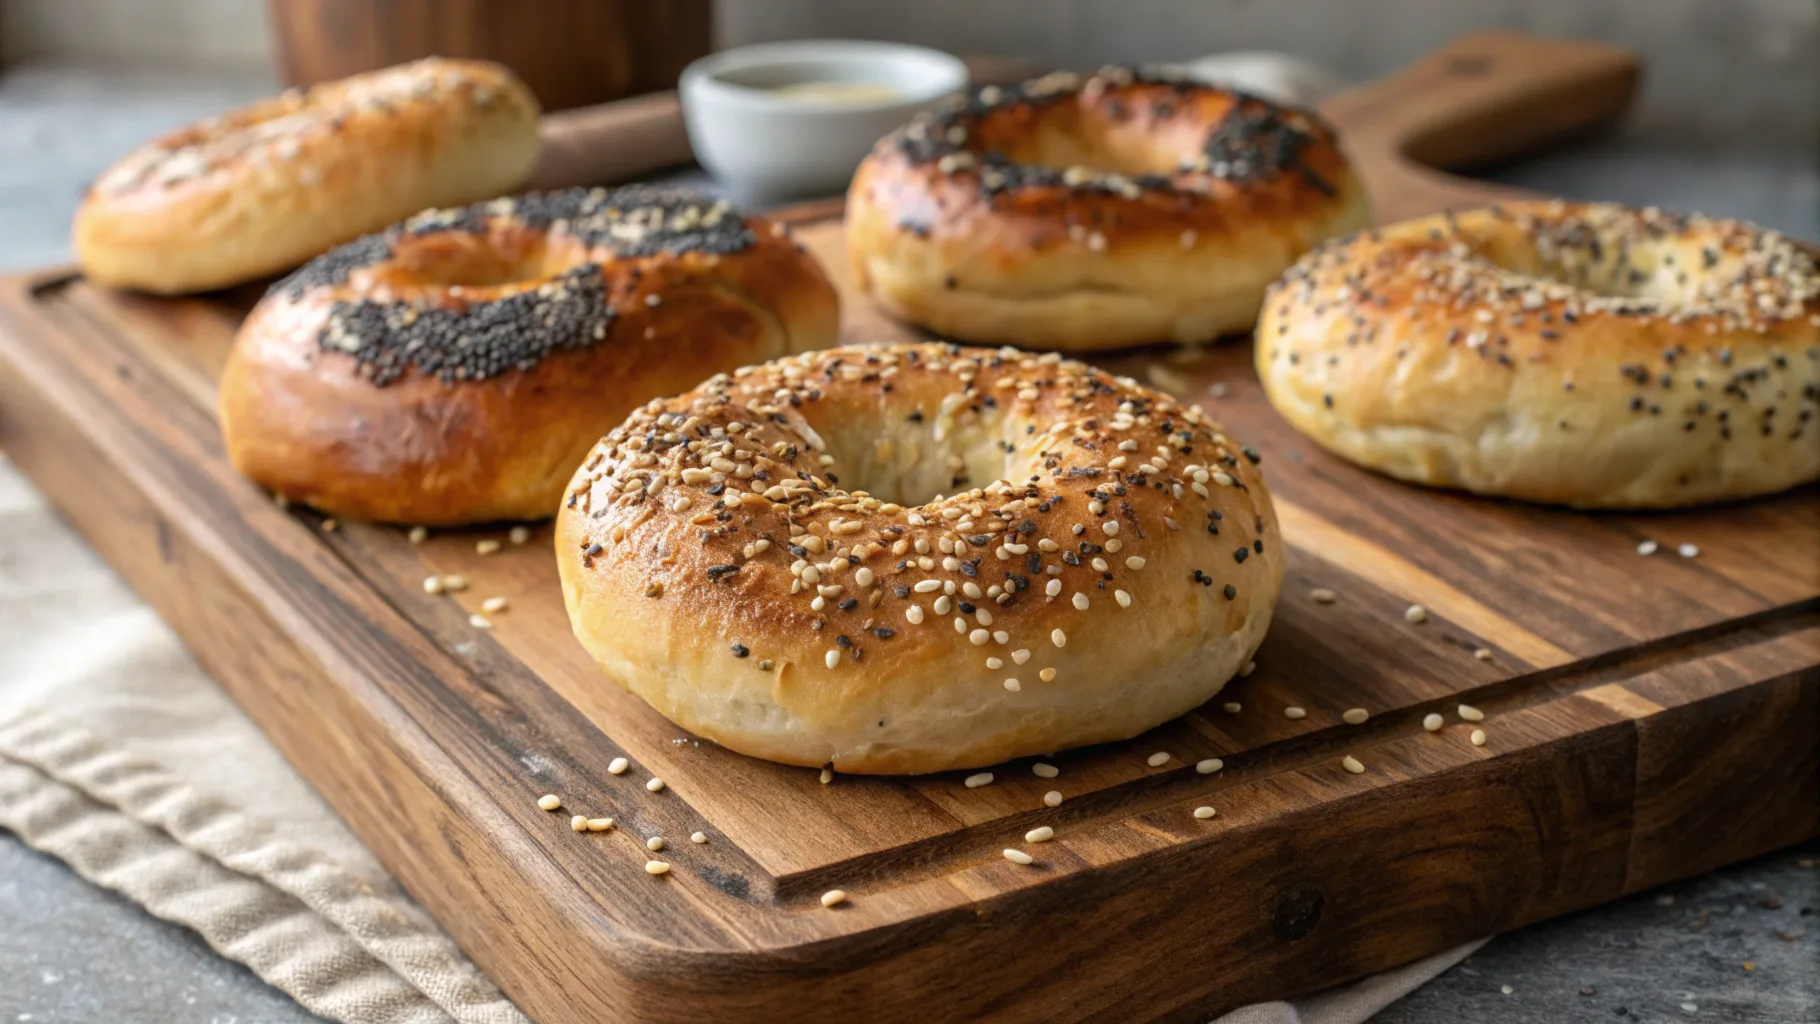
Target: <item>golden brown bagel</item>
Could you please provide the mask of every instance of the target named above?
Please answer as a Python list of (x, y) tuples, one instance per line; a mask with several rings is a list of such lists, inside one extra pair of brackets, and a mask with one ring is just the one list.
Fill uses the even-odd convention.
[(202, 291), (248, 281), (296, 266), (330, 248), (432, 206), (468, 203), (513, 190), (523, 181), (536, 157), (538, 109), (534, 96), (509, 71), (492, 63), (428, 59), (285, 94), (188, 127), (140, 147), (110, 168), (93, 184), (77, 213), (73, 230), (74, 253), (84, 273), (98, 283), (162, 293)]
[(229, 457), (243, 473), (282, 496), (351, 518), (439, 525), (549, 517), (588, 448), (642, 402), (682, 390), (719, 370), (835, 342), (838, 299), (818, 264), (771, 223), (705, 200), (647, 189), (577, 189), (426, 212), (386, 232), (337, 249), (276, 284), (243, 324), (222, 374), (220, 408)]
[(1368, 223), (1364, 192), (1326, 126), (1313, 114), (1160, 72), (1107, 69), (1089, 78), (1060, 72), (1008, 89), (986, 86), (957, 108), (922, 117), (882, 140), (859, 168), (848, 194), (846, 233), (856, 281), (890, 312), (950, 338), (1083, 352), (1165, 341), (1194, 343), (1253, 326), (1265, 286), (1315, 243)]
[(1820, 400), (1820, 278), (1810, 257), (1776, 233), (1735, 221), (1599, 205), (1535, 202), (1410, 221), (1330, 244), (1305, 257), (1272, 289), (1257, 331), (1256, 366), (1272, 403), (1295, 427), (1347, 459), (1408, 481), (1586, 508), (1671, 507), (1771, 493), (1820, 477), (1820, 440), (1813, 423)]
[(567, 606), (577, 637), (607, 672), (679, 725), (740, 752), (793, 764), (869, 773), (928, 773), (1133, 736), (1204, 703), (1253, 655), (1270, 621), (1283, 570), (1281, 537), (1256, 460), (1199, 413), (1164, 395), (1054, 354), (905, 344), (837, 348), (721, 375), (682, 397), (648, 403), (598, 444), (572, 482), (557, 523), (557, 552)]

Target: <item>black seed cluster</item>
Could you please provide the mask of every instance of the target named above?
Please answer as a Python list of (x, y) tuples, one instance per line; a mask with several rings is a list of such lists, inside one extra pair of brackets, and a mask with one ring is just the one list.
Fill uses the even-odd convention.
[(1334, 187), (1302, 161), (1303, 152), (1316, 141), (1313, 134), (1292, 124), (1284, 118), (1282, 109), (1258, 97), (1245, 96), (1232, 106), (1227, 115), (1208, 136), (1203, 148), (1210, 173), (1225, 180), (1242, 183), (1266, 180), (1288, 171), (1300, 173), (1307, 182), (1325, 195), (1335, 195)]
[(446, 381), (483, 380), (512, 370), (529, 370), (553, 352), (588, 347), (604, 338), (615, 314), (609, 306), (601, 265), (584, 263), (541, 287), (454, 310), (405, 302), (377, 302), (365, 299), (335, 303), (317, 343), (324, 352), (343, 352), (358, 361), (364, 374), (376, 385), (385, 387), (413, 368)]

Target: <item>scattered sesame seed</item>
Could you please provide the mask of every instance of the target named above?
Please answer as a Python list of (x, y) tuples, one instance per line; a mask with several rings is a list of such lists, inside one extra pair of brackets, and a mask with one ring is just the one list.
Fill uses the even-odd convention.
[(1364, 765), (1354, 757), (1350, 755), (1345, 755), (1341, 761), (1342, 767), (1348, 772), (1354, 774), (1362, 774), (1365, 770)]
[(1194, 818), (1201, 820), (1208, 820), (1214, 818), (1218, 812), (1212, 806), (1201, 806), (1194, 809), (1192, 813)]
[(1237, 675), (1241, 678), (1247, 678), (1256, 671), (1256, 664), (1255, 660), (1249, 660), (1238, 671)]
[(1242, 704), (1239, 702), (1227, 702), (1222, 705), (1222, 709), (1228, 713), (1236, 714), (1242, 712)]
[(1475, 723), (1483, 721), (1485, 716), (1482, 711), (1473, 706), (1462, 703), (1457, 706), (1457, 714), (1462, 720)]
[(848, 901), (848, 895), (845, 891), (838, 889), (831, 889), (820, 896), (820, 904), (825, 908), (832, 908)]
[(502, 546), (499, 540), (491, 538), (486, 538), (476, 542), (475, 547), (476, 553), (480, 555), (490, 555), (498, 552)]
[(1413, 624), (1419, 624), (1428, 620), (1428, 612), (1422, 605), (1414, 604), (1408, 607), (1404, 614), (1404, 618), (1409, 622)]
[(1477, 660), (1484, 661), (1491, 661), (1494, 655), (1492, 649), (1481, 647), (1473, 650), (1473, 655)]
[(474, 628), (482, 630), (489, 630), (492, 626), (491, 621), (481, 614), (476, 613), (470, 615), (468, 619), (469, 624)]
[(1064, 799), (1062, 794), (1058, 791), (1051, 790), (1045, 793), (1043, 799), (1043, 803), (1049, 807), (1055, 807), (1060, 806)]
[(561, 798), (554, 794), (546, 794), (537, 799), (537, 806), (544, 811), (554, 811), (560, 808), (562, 804)]
[(1692, 543), (1683, 543), (1678, 546), (1677, 551), (1680, 556), (1684, 558), (1692, 558), (1697, 557), (1700, 553), (1698, 546)]
[(630, 765), (629, 760), (623, 756), (615, 757), (609, 764), (607, 769), (610, 774), (619, 775), (627, 771)]
[(1514, 990), (1511, 985), (1506, 984), (1500, 986), (1500, 992), (1504, 995), (1512, 995)]
[(426, 594), (435, 595), (443, 593), (444, 587), (444, 583), (442, 577), (434, 575), (428, 577), (423, 581), (422, 588)]
[(1469, 736), (1470, 742), (1475, 746), (1481, 746), (1485, 745), (1487, 737), (1484, 729), (1474, 729)]
[(1210, 774), (1219, 771), (1223, 768), (1223, 761), (1218, 758), (1209, 758), (1198, 761), (1195, 767), (1196, 772), (1203, 775)]
[(588, 820), (586, 816), (582, 815), (576, 815), (571, 818), (571, 827), (573, 831), (580, 832), (586, 831), (588, 827)]
[(671, 866), (667, 862), (656, 860), (650, 860), (645, 864), (645, 869), (648, 874), (655, 876), (663, 875), (669, 872)]
[(1039, 671), (1039, 678), (1044, 682), (1048, 682), (1052, 681), (1056, 678), (1057, 670), (1052, 667), (1045, 667)]
[(1029, 854), (1023, 851), (1012, 848), (1007, 848), (1002, 851), (1003, 857), (1007, 860), (1020, 865), (1030, 865), (1034, 863), (1034, 858)]
[(705, 844), (709, 841), (707, 836), (704, 832), (696, 831), (691, 834), (690, 838), (693, 843), (698, 844)]
[(508, 606), (508, 600), (500, 595), (486, 599), (482, 604), (482, 611), (491, 614), (495, 614), (505, 611)]
[(1289, 706), (1284, 709), (1284, 717), (1294, 720), (1300, 720), (1305, 718), (1307, 713), (1304, 708), (1297, 706)]
[(1316, 603), (1325, 604), (1331, 604), (1335, 602), (1337, 598), (1335, 592), (1329, 589), (1322, 588), (1318, 588), (1311, 591), (1310, 596)]
[(1169, 761), (1171, 756), (1166, 752), (1159, 751), (1154, 753), (1147, 758), (1147, 764), (1151, 767), (1159, 767), (1165, 764)]
[(660, 778), (654, 777), (645, 783), (645, 788), (650, 792), (655, 793), (663, 791), (665, 787), (665, 782)]
[(969, 776), (964, 779), (964, 785), (968, 788), (978, 788), (989, 784), (994, 781), (994, 775), (990, 772), (981, 772)]
[(1051, 840), (1055, 834), (1054, 829), (1050, 826), (1044, 825), (1026, 832), (1025, 839), (1027, 843), (1041, 843)]
[(645, 844), (648, 850), (652, 852), (657, 852), (663, 850), (667, 844), (661, 836), (654, 836), (647, 839)]
[(1345, 711), (1342, 715), (1342, 720), (1347, 724), (1357, 725), (1365, 722), (1369, 717), (1369, 713), (1366, 709), (1360, 708), (1352, 708)]
[(608, 830), (612, 828), (614, 824), (614, 819), (610, 817), (601, 817), (599, 818), (589, 818), (587, 821), (588, 830), (592, 832), (600, 832)]
[(529, 528), (521, 525), (513, 527), (509, 530), (508, 537), (510, 543), (516, 546), (526, 544), (530, 537), (530, 532)]
[(325, 533), (334, 533), (338, 528), (338, 521), (333, 518), (325, 518), (321, 524), (321, 530)]
[(1040, 778), (1048, 779), (1057, 777), (1060, 770), (1053, 765), (1045, 762), (1037, 762), (1032, 765), (1032, 769), (1033, 774)]
[(1003, 685), (1006, 690), (1012, 692), (1017, 692), (1021, 691), (1021, 683), (1016, 677), (1011, 677), (1004, 680)]
[(423, 543), (427, 540), (429, 533), (427, 528), (420, 525), (411, 527), (407, 534), (408, 542), (414, 545)]
[(1652, 539), (1646, 539), (1638, 543), (1636, 550), (1638, 555), (1645, 556), (1653, 555), (1659, 550), (1659, 546), (1658, 542)]
[(468, 585), (465, 576), (458, 574), (446, 574), (441, 577), (441, 585), (444, 590), (457, 592), (466, 590)]
[(1437, 713), (1428, 713), (1422, 720), (1423, 728), (1430, 732), (1437, 732), (1441, 730), (1444, 724), (1443, 716)]

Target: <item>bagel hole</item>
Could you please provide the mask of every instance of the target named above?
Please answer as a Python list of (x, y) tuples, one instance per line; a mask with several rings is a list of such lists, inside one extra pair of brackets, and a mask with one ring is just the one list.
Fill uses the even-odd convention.
[(1617, 233), (1594, 232), (1583, 226), (1540, 229), (1544, 232), (1555, 231), (1556, 237), (1477, 238), (1470, 241), (1475, 255), (1503, 270), (1560, 285), (1601, 298), (1648, 301), (1671, 307), (1699, 305), (1700, 275), (1686, 273), (1687, 268), (1699, 266), (1702, 257), (1697, 247), (1676, 244), (1671, 240), (1638, 239)]
[(944, 398), (937, 407), (914, 409), (873, 407), (851, 416), (819, 415), (806, 422), (805, 440), (834, 459), (826, 469), (846, 492), (864, 491), (879, 500), (914, 508), (1004, 479), (1019, 484), (1038, 471), (1037, 460), (1018, 439), (1034, 439), (998, 410), (963, 408), (964, 397), (957, 391)]
[(434, 287), (495, 288), (538, 283), (569, 270), (582, 260), (573, 246), (553, 245), (526, 232), (471, 235), (460, 232), (446, 232), (403, 240), (394, 250), (394, 260), (399, 272), (422, 285)]
[(1179, 172), (1185, 162), (1192, 162), (1204, 140), (1206, 128), (1189, 118), (1174, 118), (1153, 124), (1140, 120), (1116, 121), (1075, 105), (1060, 104), (1044, 109), (1034, 125), (1026, 123), (995, 125), (990, 120), (977, 129), (980, 148), (999, 153), (1014, 163), (1041, 166), (1063, 171), (1079, 167), (1103, 174), (1116, 174), (1132, 178), (1153, 174), (1167, 176)]

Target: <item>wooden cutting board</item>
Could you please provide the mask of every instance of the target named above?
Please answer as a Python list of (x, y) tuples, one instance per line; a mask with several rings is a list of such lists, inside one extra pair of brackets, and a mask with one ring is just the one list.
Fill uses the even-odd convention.
[[(101, 554), (171, 623), (205, 665), (475, 960), (538, 1021), (1197, 1021), (1244, 1002), (1299, 994), (1801, 840), (1820, 832), (1820, 501), (1815, 489), (1700, 512), (1587, 515), (1407, 487), (1336, 461), (1286, 427), (1262, 401), (1243, 341), (1194, 356), (1145, 351), (1103, 362), (1199, 402), (1262, 452), (1290, 550), (1282, 603), (1255, 670), (1206, 706), (1135, 741), (1058, 755), (1054, 780), (1009, 763), (990, 787), (967, 789), (959, 776), (819, 779), (694, 741), (597, 673), (568, 633), (546, 529), (487, 557), (474, 544), (503, 530), (449, 533), (412, 546), (403, 533), (280, 508), (227, 466), (213, 416), (215, 375), (251, 293), (166, 301), (106, 292), (65, 271), (0, 282), (0, 442)], [(1337, 97), (1326, 110), (1347, 135), (1381, 211), (1398, 216), (1488, 197), (1490, 190), (1409, 167), (1399, 151), (1450, 164), (1499, 156), (1614, 113), (1628, 96), (1635, 65), (1600, 48), (1492, 36), (1464, 41), (1400, 77)], [(846, 286), (838, 227), (828, 206), (789, 215)], [(907, 336), (849, 290), (844, 297), (855, 338)], [(999, 856), (1039, 823), (1057, 830), (1026, 868)], [(434, 573), (464, 573), (470, 587), (450, 597), (425, 594), (421, 581)], [(570, 812), (614, 816), (617, 829), (585, 836), (569, 830)], [(669, 876), (646, 875), (645, 838), (666, 837)], [(512, 604), (483, 632), (468, 617), (493, 595)], [(1464, 700), (1485, 711), (1483, 747), (1454, 710)], [(839, 886), (852, 900), (828, 911), (817, 897)], [(537, 810), (543, 792), (563, 795), (563, 812)], [(1191, 765), (1212, 756), (1226, 767), (1208, 776)], [(1424, 624), (1404, 620), (1412, 602), (1430, 611)]]

